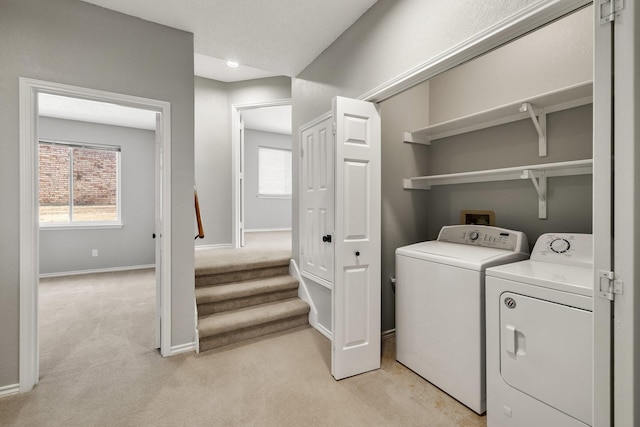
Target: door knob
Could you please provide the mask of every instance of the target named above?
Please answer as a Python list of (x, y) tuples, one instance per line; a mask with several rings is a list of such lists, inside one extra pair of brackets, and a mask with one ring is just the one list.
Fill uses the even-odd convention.
[(332, 238), (330, 234), (326, 234), (328, 235), (323, 236), (322, 239), (323, 242), (329, 242), (329, 244), (332, 240)]

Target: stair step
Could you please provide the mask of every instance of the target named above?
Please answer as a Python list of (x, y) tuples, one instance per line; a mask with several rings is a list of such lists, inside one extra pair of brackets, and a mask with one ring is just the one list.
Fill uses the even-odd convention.
[(199, 318), (198, 323), (199, 343), (200, 351), (205, 351), (235, 343), (308, 324), (308, 314), (310, 309), (307, 303), (297, 298), (292, 298), (274, 303), (267, 303), (257, 306), (204, 316)]
[(288, 261), (286, 264), (268, 266), (257, 268), (216, 273), (203, 274), (201, 270), (200, 274), (196, 274), (195, 281), (196, 288), (215, 285), (259, 279), (290, 274)]
[(298, 296), (298, 281), (290, 275), (282, 275), (265, 279), (261, 279), (217, 285), (196, 288), (195, 293), (199, 316), (207, 315), (220, 312), (292, 298)]
[(291, 259), (290, 253), (284, 254), (279, 254), (261, 253), (256, 255), (250, 259), (237, 259), (233, 262), (233, 258), (229, 259), (218, 259), (214, 257), (210, 258), (196, 257), (195, 273), (196, 277), (217, 274), (240, 272), (247, 270), (285, 266), (288, 267)]
[(302, 317), (306, 320), (310, 309), (307, 303), (297, 298), (293, 298), (286, 300), (263, 304), (247, 308), (208, 315), (199, 318), (198, 323), (198, 331), (201, 340), (211, 337), (237, 333), (241, 331), (264, 326), (274, 322), (285, 321), (292, 318)]

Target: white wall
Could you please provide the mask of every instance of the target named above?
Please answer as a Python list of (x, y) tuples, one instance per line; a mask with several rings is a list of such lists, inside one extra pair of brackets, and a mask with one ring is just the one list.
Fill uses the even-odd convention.
[(264, 198), (258, 197), (258, 147), (278, 148), (291, 150), (291, 136), (282, 134), (246, 129), (245, 134), (245, 231), (277, 229), (291, 229), (291, 198)]
[(75, 0), (3, 0), (0, 5), (0, 115), (0, 207), (0, 325), (0, 386), (18, 384), (19, 320), (19, 235), (20, 213), (18, 208), (20, 180), (19, 171), (19, 76), (171, 102), (172, 170), (172, 263), (171, 267), (172, 315), (171, 333), (173, 346), (193, 342), (194, 320), (193, 185), (193, 117), (194, 99), (193, 76), (193, 35)]
[[(148, 265), (155, 263), (155, 242), (153, 238), (155, 219), (155, 132), (146, 130), (68, 120), (40, 117), (38, 122), (39, 138), (63, 141), (73, 141), (104, 145), (117, 145), (121, 147), (120, 164), (120, 199), (122, 228), (92, 229), (71, 229), (41, 228), (40, 235), (40, 274), (45, 274)], [(98, 249), (98, 257), (93, 257), (91, 253), (92, 249)]]
[[(230, 246), (232, 242), (233, 223), (232, 212), (232, 169), (231, 112), (232, 106), (238, 104), (257, 103), (291, 98), (291, 79), (287, 77), (277, 77), (230, 83), (226, 83), (195, 77), (195, 173), (205, 237), (195, 241), (195, 246)], [(192, 221), (196, 220), (192, 215)]]

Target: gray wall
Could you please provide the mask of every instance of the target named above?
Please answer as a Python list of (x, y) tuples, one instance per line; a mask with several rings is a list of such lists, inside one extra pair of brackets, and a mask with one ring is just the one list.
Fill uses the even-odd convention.
[[(592, 80), (593, 48), (593, 7), (588, 7), (484, 55), (430, 79), (429, 123), (437, 123), (583, 82)], [(429, 238), (435, 238), (442, 225), (458, 223), (460, 210), (467, 209), (496, 210), (496, 225), (527, 232), (531, 246), (540, 234), (547, 232), (575, 232), (590, 233), (592, 228), (592, 175), (583, 176), (549, 178), (548, 183), (548, 220), (538, 220), (536, 194), (531, 182), (523, 181), (436, 187), (429, 192)], [(548, 156), (538, 157), (537, 134), (530, 119), (435, 141), (430, 148), (427, 174), (431, 175), (592, 158), (592, 107), (588, 105), (547, 115), (547, 138)]]
[(258, 198), (258, 146), (265, 147), (291, 149), (291, 136), (282, 134), (246, 129), (245, 134), (245, 231), (276, 229), (291, 229), (291, 198)]
[[(39, 136), (44, 139), (81, 142), (105, 145), (117, 145), (121, 146), (120, 167), (120, 199), (122, 228), (94, 229), (70, 229), (40, 228), (40, 274), (60, 273), (77, 271), (147, 265), (155, 263), (155, 242), (152, 237), (155, 221), (155, 133), (154, 131), (43, 117), (39, 117)], [(91, 249), (98, 249), (99, 257), (92, 257)]]
[[(331, 109), (331, 97), (336, 95), (358, 97), (436, 56), (519, 11), (539, 1), (510, 1), (496, 0), (480, 2), (469, 0), (453, 2), (426, 2), (418, 0), (380, 0), (300, 74), (292, 80), (293, 112), (293, 130)], [(412, 129), (429, 124), (429, 102), (426, 94), (432, 90), (425, 85), (423, 99), (408, 91), (381, 103), (383, 135), (383, 187), (382, 322), (382, 331), (394, 328), (394, 303), (388, 279), (395, 269), (394, 246), (431, 237), (429, 230), (443, 223), (459, 222), (459, 217), (452, 221), (453, 211), (459, 213), (459, 206), (443, 196), (439, 199), (429, 200), (438, 190), (429, 192), (401, 192), (402, 179), (412, 176), (414, 167), (418, 175), (431, 174), (430, 163), (455, 166), (438, 153), (438, 147), (404, 146), (400, 141), (403, 131), (411, 130), (410, 124), (416, 111), (422, 112), (422, 122)], [(293, 254), (297, 259), (299, 249), (297, 183), (294, 181)], [(580, 187), (581, 194), (590, 194), (588, 178), (555, 178)], [(299, 134), (293, 133), (294, 176), (298, 174)], [(557, 206), (550, 202), (549, 218), (557, 217)], [(530, 198), (519, 191), (518, 197), (527, 202)], [(473, 144), (466, 144), (460, 150), (473, 150)], [(417, 156), (414, 160), (407, 155), (411, 151)], [(553, 182), (551, 192), (559, 190)], [(477, 169), (485, 168), (485, 164), (478, 164)], [(450, 199), (458, 193), (447, 193)], [(498, 218), (507, 219), (502, 212)]]
[(226, 83), (195, 77), (195, 173), (202, 218), (206, 238), (195, 240), (195, 246), (222, 245), (232, 245), (233, 220), (232, 215), (232, 172), (231, 107), (236, 104), (256, 103), (291, 98), (291, 79), (287, 77), (276, 77), (238, 82)]
[(430, 79), (430, 103), (431, 107), (428, 124), (433, 124), (464, 116), (552, 91), (561, 88), (592, 80), (593, 76), (593, 7), (587, 7), (486, 54), (472, 60)]
[(382, 181), (382, 204), (381, 208), (382, 222), (381, 236), (382, 242), (381, 294), (383, 316), (382, 331), (392, 329), (395, 324), (395, 296), (389, 277), (395, 277), (395, 248), (426, 240), (429, 222), (428, 200), (423, 193), (403, 190), (403, 179), (409, 176), (420, 176), (425, 174), (430, 152), (428, 147), (416, 144), (404, 144), (399, 137), (407, 129), (419, 128), (428, 115), (429, 83), (425, 82), (387, 100), (380, 104), (382, 139), (381, 165)]
[[(541, 234), (548, 232), (592, 233), (592, 175), (577, 176), (548, 178), (547, 203), (547, 220), (538, 220), (538, 198), (531, 182), (526, 180), (434, 187), (422, 196), (428, 201), (429, 229), (428, 239), (435, 239), (441, 226), (459, 223), (461, 209), (493, 210), (496, 214), (496, 226), (523, 231), (527, 234), (531, 246)], [(547, 115), (547, 126), (548, 156), (544, 158), (537, 157), (537, 134), (530, 120), (525, 120), (436, 141), (431, 144), (428, 164), (429, 174), (437, 174), (583, 159), (592, 158), (592, 105), (580, 107)]]
[(0, 5), (0, 55), (3, 59), (0, 69), (0, 145), (3, 154), (0, 159), (0, 280), (0, 385), (18, 384), (19, 315), (19, 139), (18, 81), (21, 76), (161, 100), (171, 102), (172, 156), (172, 262), (171, 269), (172, 315), (171, 333), (173, 346), (193, 342), (194, 320), (193, 192), (194, 163), (193, 140), (194, 105), (193, 60), (193, 35), (75, 0), (1, 0)]
[[(231, 203), (232, 191), (231, 168), (231, 123), (230, 112), (227, 105), (227, 84), (213, 80), (195, 77), (195, 180), (198, 190), (198, 195), (205, 238), (195, 240), (195, 245), (230, 244), (232, 234), (232, 208)], [(195, 225), (193, 235), (197, 235)]]

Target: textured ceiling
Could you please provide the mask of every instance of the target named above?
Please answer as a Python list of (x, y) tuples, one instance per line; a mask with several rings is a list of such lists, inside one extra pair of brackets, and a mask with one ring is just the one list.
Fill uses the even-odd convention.
[[(196, 74), (223, 81), (233, 81), (277, 75), (296, 76), (334, 41), (366, 11), (374, 4), (377, 0), (83, 0), (103, 7), (154, 22), (194, 33), (194, 50), (196, 55)], [(220, 67), (221, 61), (231, 59), (251, 68), (250, 77), (235, 78), (233, 70)], [(202, 56), (213, 58), (208, 60)], [(208, 69), (210, 74), (204, 75)]]

